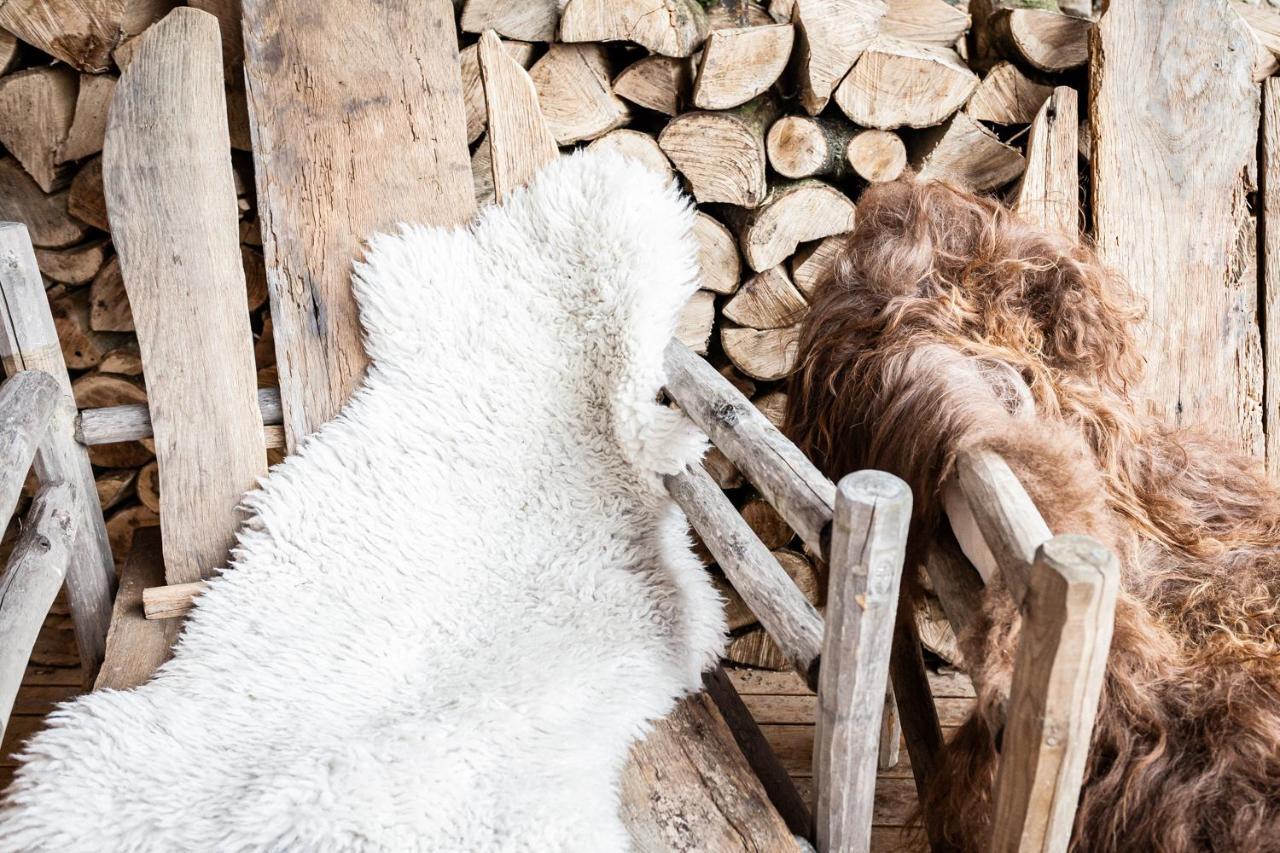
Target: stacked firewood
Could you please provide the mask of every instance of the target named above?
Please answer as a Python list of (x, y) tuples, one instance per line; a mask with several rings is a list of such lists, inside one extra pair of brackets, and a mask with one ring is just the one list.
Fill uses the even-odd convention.
[[(477, 38), (488, 29), (497, 33), (509, 55), (528, 70), (558, 147), (613, 148), (677, 179), (695, 200), (704, 285), (687, 306), (678, 336), (708, 358), (776, 424), (786, 407), (782, 381), (793, 368), (800, 323), (856, 220), (858, 195), (870, 184), (894, 179), (908, 169), (1001, 196), (1052, 224), (1055, 204), (1063, 227), (1076, 228), (1080, 186), (1073, 169), (1065, 195), (1041, 172), (1027, 172), (1036, 145), (1054, 145), (1050, 125), (1078, 122), (1076, 90), (1082, 95), (1095, 0), (659, 0), (461, 0), (457, 5), (463, 89), (478, 197), (494, 200)], [(145, 403), (144, 364), (110, 234), (102, 189), (100, 155), (113, 87), (147, 28), (175, 3), (158, 0), (9, 0), (0, 10), (0, 220), (24, 221), (31, 231), (80, 407)], [(254, 189), (237, 0), (191, 0), (222, 22), (230, 138), (240, 200), (242, 250), (261, 386), (276, 385), (274, 347)], [(145, 439), (90, 447), (116, 559), (126, 554), (134, 529), (158, 523), (159, 489), (153, 446)], [(826, 578), (787, 526), (723, 456), (713, 451), (706, 466), (814, 603), (821, 605)], [(784, 669), (785, 661), (725, 583), (733, 637), (728, 657), (740, 663)], [(1280, 48), (1280, 12), (1256, 2), (1235, 4), (1256, 40), (1259, 77), (1276, 70), (1270, 48)], [(954, 656), (953, 638), (926, 612), (921, 630), (931, 649)], [(1080, 135), (1079, 157), (1089, 158), (1088, 136)]]

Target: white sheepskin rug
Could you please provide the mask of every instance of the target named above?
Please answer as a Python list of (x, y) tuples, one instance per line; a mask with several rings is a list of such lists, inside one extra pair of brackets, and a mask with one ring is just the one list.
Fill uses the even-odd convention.
[(617, 813), (618, 781), (630, 744), (699, 682), (722, 648), (721, 602), (690, 549), (683, 516), (664, 493), (659, 475), (698, 460), (705, 440), (683, 416), (659, 405), (663, 349), (698, 278), (691, 207), (671, 184), (616, 154), (570, 156), (548, 167), (532, 187), (456, 231), (415, 226), (374, 238), (355, 283), (371, 364), (362, 386), (341, 414), (274, 470), (245, 501), (250, 514), (229, 569), (214, 580), (186, 624), (173, 659), (141, 689), (92, 693), (56, 710), (49, 729), (30, 740), (0, 816), (1, 851), (605, 851), (629, 846)]

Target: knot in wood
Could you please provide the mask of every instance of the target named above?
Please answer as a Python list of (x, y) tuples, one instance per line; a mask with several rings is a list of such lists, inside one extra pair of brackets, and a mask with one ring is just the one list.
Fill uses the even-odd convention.
[(45, 535), (37, 535), (35, 539), (35, 546), (43, 552), (51, 551), (52, 543)]
[(732, 402), (726, 401), (722, 401), (714, 405), (711, 412), (712, 418), (727, 427), (734, 427), (739, 423), (741, 416), (739, 407)]

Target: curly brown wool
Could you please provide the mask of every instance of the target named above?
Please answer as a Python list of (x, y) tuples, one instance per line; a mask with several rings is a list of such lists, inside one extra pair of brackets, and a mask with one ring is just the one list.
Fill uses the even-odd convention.
[[(911, 177), (867, 190), (858, 206), (858, 226), (832, 280), (821, 289), (804, 325), (799, 366), (788, 397), (790, 435), (832, 477), (867, 466), (894, 472), (912, 484), (916, 502), (912, 557), (921, 561), (929, 547), (955, 547), (941, 511), (941, 490), (960, 448), (989, 448), (1001, 453), (1021, 479), (1054, 532), (1088, 532), (1115, 550), (1122, 564), (1122, 589), (1107, 676), (1073, 836), (1073, 848), (1082, 851), (1280, 851), (1280, 491), (1264, 477), (1257, 462), (1204, 432), (1168, 427), (1135, 394), (1145, 364), (1135, 339), (1136, 301), (1087, 247), (1036, 230), (990, 199)], [(924, 819), (957, 850), (985, 850), (998, 754), (977, 711), (950, 741), (923, 804)], [(961, 641), (984, 707), (1007, 692), (1018, 635), (1018, 614), (997, 576), (985, 593), (984, 619)], [(1018, 372), (1030, 390), (1035, 412), (1017, 412), (992, 378), (1002, 364)]]

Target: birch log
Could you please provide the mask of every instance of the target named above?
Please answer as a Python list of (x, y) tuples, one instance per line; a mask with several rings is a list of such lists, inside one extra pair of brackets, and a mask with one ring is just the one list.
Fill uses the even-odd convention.
[(792, 16), (797, 29), (796, 68), (802, 105), (810, 115), (817, 115), (825, 108), (834, 90), (863, 52), (877, 36), (879, 23), (887, 8), (883, 0), (795, 0)]

